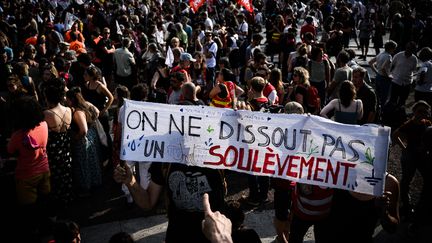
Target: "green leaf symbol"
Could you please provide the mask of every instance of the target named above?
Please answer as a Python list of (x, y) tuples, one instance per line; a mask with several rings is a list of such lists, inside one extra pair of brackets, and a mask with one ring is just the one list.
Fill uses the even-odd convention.
[(214, 130), (211, 126), (210, 124), (207, 129), (207, 132), (210, 133), (214, 131)]
[(365, 155), (366, 159), (367, 160), (362, 162), (362, 163), (366, 163), (371, 165), (374, 166), (374, 163), (375, 157), (372, 157), (372, 153), (370, 148), (368, 147), (366, 150)]

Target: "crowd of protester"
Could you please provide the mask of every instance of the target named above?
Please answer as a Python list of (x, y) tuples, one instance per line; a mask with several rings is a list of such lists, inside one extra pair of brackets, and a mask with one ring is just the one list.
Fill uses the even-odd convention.
[[(410, 222), (410, 230), (414, 231), (429, 223), (431, 197), (430, 168), (431, 155), (432, 55), (432, 8), (427, 1), (388, 0), (340, 1), (254, 0), (252, 14), (236, 2), (220, 0), (208, 1), (195, 13), (187, 2), (171, 0), (151, 1), (27, 1), (0, 1), (0, 126), (0, 151), (3, 164), (16, 160), (15, 179), (16, 199), (25, 233), (21, 236), (33, 243), (40, 235), (40, 223), (54, 223), (58, 214), (68, 208), (77, 197), (85, 198), (101, 188), (104, 175), (122, 183), (128, 201), (146, 209), (154, 208), (163, 190), (167, 192), (169, 221), (165, 242), (204, 242), (218, 238), (202, 232), (202, 219), (216, 215), (209, 209), (203, 214), (203, 196), (178, 189), (198, 176), (205, 182), (201, 189), (208, 194), (212, 210), (224, 213), (232, 221), (232, 241), (237, 242), (261, 242), (256, 232), (242, 226), (244, 215), (237, 202), (225, 203), (226, 190), (230, 185), (222, 171), (176, 164), (122, 162), (119, 157), (124, 99), (171, 104), (200, 105), (256, 111), (319, 115), (342, 123), (362, 125), (372, 123), (393, 127), (392, 143), (401, 147), (401, 182), (388, 172), (383, 197), (374, 197), (337, 189), (325, 188), (258, 176), (248, 176), (249, 194), (244, 203), (257, 207), (269, 202), (269, 190), (274, 189), (275, 221), (278, 242), (301, 242), (309, 227), (314, 224), (315, 241), (324, 242), (371, 242), (377, 221), (386, 231), (394, 232), (402, 219)], [(420, 200), (415, 204), (410, 199), (410, 184), (417, 170), (424, 177)], [(67, 223), (62, 229), (77, 238), (80, 230), (74, 223)], [(407, 104), (407, 98), (413, 93), (415, 104)], [(368, 64), (372, 70), (371, 74), (361, 65)], [(368, 51), (373, 41), (374, 55)], [(120, 233), (119, 239), (131, 238)], [(348, 46), (353, 39), (357, 46)], [(355, 56), (357, 47), (362, 55)], [(372, 55), (369, 63), (363, 62)], [(411, 108), (412, 114), (405, 113)]]

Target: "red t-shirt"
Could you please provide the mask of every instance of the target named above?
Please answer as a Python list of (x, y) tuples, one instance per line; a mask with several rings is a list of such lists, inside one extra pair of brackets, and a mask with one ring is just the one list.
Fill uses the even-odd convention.
[(15, 171), (15, 175), (17, 179), (25, 179), (33, 177), (42, 173), (49, 172), (49, 168), (48, 159), (46, 151), (46, 147), (48, 139), (48, 128), (47, 124), (44, 120), (36, 127), (30, 131), (22, 130), (17, 131), (12, 134), (10, 142), (8, 144), (8, 152), (12, 154), (17, 154), (18, 157), (16, 170)]
[[(314, 25), (310, 24), (307, 24), (301, 27), (300, 36), (302, 36), (308, 32), (311, 32), (316, 38), (316, 27)], [(304, 38), (302, 38), (302, 41), (304, 41)]]

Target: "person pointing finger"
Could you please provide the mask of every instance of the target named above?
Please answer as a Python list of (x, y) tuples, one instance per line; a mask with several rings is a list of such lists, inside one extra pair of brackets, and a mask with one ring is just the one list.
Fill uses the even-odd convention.
[(209, 201), (209, 196), (206, 192), (203, 196), (204, 219), (202, 222), (202, 229), (203, 233), (206, 237), (208, 239), (213, 243), (232, 243), (231, 233), (232, 225), (231, 221), (218, 211), (214, 212), (211, 209)]

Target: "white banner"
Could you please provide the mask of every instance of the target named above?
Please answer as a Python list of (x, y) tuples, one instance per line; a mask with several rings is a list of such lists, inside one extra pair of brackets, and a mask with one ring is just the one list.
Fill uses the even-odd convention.
[(383, 191), (389, 143), (390, 130), (388, 127), (347, 125), (334, 122), (330, 120), (315, 116), (288, 114), (274, 114), (226, 109), (203, 106), (181, 106), (132, 101), (126, 100), (125, 105), (120, 156), (122, 160), (177, 163), (219, 169), (227, 169), (250, 174), (277, 177), (309, 184), (345, 189), (372, 195), (381, 195)]

